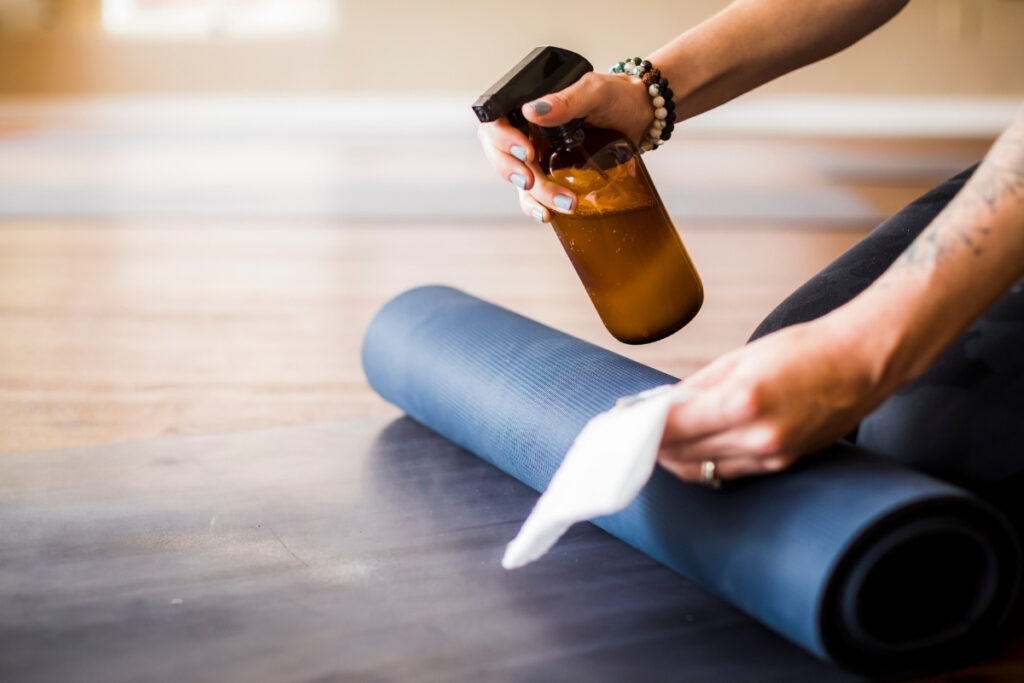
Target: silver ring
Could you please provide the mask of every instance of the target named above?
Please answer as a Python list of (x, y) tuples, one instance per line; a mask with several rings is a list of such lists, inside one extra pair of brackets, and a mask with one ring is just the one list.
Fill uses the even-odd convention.
[(721, 482), (716, 473), (716, 464), (714, 460), (708, 459), (702, 461), (700, 465), (700, 478), (702, 483), (716, 489), (721, 486)]

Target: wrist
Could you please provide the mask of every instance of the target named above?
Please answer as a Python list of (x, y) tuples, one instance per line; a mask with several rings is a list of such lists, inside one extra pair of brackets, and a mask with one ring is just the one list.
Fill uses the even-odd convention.
[(632, 84), (634, 93), (639, 88), (642, 96), (648, 104), (644, 108), (651, 113), (646, 117), (647, 123), (638, 145), (641, 152), (651, 151), (657, 148), (670, 138), (674, 128), (676, 106), (668, 79), (663, 76), (659, 68), (649, 61), (635, 57), (621, 61), (611, 67), (610, 72)]
[(848, 366), (850, 380), (858, 385), (864, 395), (873, 395), (879, 401), (910, 379), (906, 353), (909, 337), (899, 321), (890, 319), (887, 311), (873, 308), (858, 297), (815, 321), (819, 324), (822, 342), (834, 349), (837, 362)]
[(600, 74), (601, 78), (608, 79), (609, 87), (605, 100), (611, 104), (607, 111), (588, 116), (588, 121), (595, 125), (614, 128), (630, 139), (638, 148), (641, 144), (654, 116), (651, 100), (647, 93), (647, 88), (639, 78), (622, 74)]
[(890, 392), (927, 371), (944, 350), (969, 324), (972, 318), (958, 302), (957, 290), (950, 287), (959, 279), (933, 264), (911, 269), (898, 262), (865, 290), (844, 305), (829, 314), (831, 326), (846, 333), (858, 348), (852, 350), (871, 360), (873, 374), (881, 386), (887, 387)]
[(671, 83), (672, 99), (676, 107), (677, 122), (701, 113), (688, 106), (690, 96), (714, 78), (704, 74), (704, 62), (698, 55), (687, 55), (688, 51), (668, 51), (663, 49), (651, 54), (647, 59), (660, 68), (662, 75)]
[[(653, 63), (658, 65), (672, 84), (678, 122), (701, 113), (740, 93), (736, 92), (723, 98), (709, 95), (708, 91), (718, 89), (739, 66), (744, 51), (735, 49), (734, 43), (720, 25), (721, 18), (720, 14), (690, 29), (668, 44), (652, 53), (648, 58)], [(721, 14), (729, 13), (728, 7)]]

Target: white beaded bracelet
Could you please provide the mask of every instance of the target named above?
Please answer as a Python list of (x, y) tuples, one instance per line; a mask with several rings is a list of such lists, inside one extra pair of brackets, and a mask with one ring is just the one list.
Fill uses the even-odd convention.
[(659, 147), (671, 137), (675, 121), (675, 104), (672, 98), (673, 94), (669, 87), (668, 80), (662, 76), (660, 71), (648, 61), (635, 57), (617, 63), (610, 68), (612, 74), (624, 74), (637, 77), (646, 85), (654, 111), (654, 116), (650, 127), (645, 133), (639, 147), (642, 152), (650, 151)]

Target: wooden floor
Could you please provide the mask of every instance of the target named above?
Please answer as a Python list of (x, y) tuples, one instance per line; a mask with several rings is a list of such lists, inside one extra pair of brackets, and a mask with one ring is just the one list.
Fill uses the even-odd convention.
[[(115, 118), (71, 116), (46, 107), (0, 117), (0, 454), (183, 435), (210, 434), (398, 413), (371, 392), (358, 362), (361, 336), (374, 311), (405, 288), (432, 282), (453, 285), (676, 375), (685, 375), (745, 340), (760, 319), (791, 290), (860, 238), (874, 223), (983, 154), (990, 141), (745, 139), (681, 138), (650, 162), (655, 177), (705, 283), (707, 302), (695, 322), (669, 339), (641, 348), (618, 344), (605, 332), (550, 229), (517, 215), (511, 190), (489, 174), (472, 142), (388, 146), (390, 164), (366, 151), (378, 141), (352, 142), (351, 131), (310, 138), (296, 127), (276, 130), (272, 149), (258, 128), (233, 137), (210, 133), (183, 138), (154, 115), (141, 134)], [(363, 185), (343, 205), (329, 201), (357, 178)], [(997, 676), (1007, 673), (997, 664), (976, 671)], [(220, 151), (197, 156), (188, 153), (210, 146)]]
[[(400, 291), (426, 282), (451, 284), (680, 376), (744, 341), (758, 321), (793, 288), (840, 253), (880, 219), (982, 154), (989, 141), (883, 141), (683, 138), (650, 159), (652, 171), (706, 284), (707, 303), (695, 322), (669, 339), (646, 347), (626, 347), (605, 333), (552, 232), (518, 215), (511, 189), (491, 174), (472, 140), (472, 122), (460, 122), (437, 135), (366, 141), (348, 126), (308, 125), (279, 112), (265, 119), (236, 111), (204, 118), (193, 107), (180, 113), (165, 102), (149, 107), (136, 103), (127, 120), (119, 109), (38, 105), (0, 111), (0, 453), (297, 424), (393, 412), (364, 383), (357, 354), (362, 333), (374, 311)], [(379, 199), (330, 202), (354, 183)]]
[(274, 425), (299, 424), (394, 411), (367, 388), (359, 363), (359, 343), (370, 317), (385, 301), (407, 288), (426, 283), (448, 283), (681, 376), (745, 339), (755, 324), (789, 290), (854, 241), (858, 232), (740, 228), (688, 229), (685, 239), (705, 280), (708, 302), (696, 321), (670, 339), (643, 348), (620, 345), (605, 332), (549, 228), (523, 223), (493, 226), (354, 225), (342, 227), (309, 224), (239, 225), (210, 223), (196, 226), (66, 222), (5, 225), (0, 235), (0, 451), (11, 452), (184, 434), (227, 432)]

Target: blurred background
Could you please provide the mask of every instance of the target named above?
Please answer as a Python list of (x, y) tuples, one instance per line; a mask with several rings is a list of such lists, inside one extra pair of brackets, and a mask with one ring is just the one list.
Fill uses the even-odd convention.
[(364, 384), (358, 360), (360, 334), (374, 311), (399, 290), (429, 281), (452, 284), (681, 376), (737, 344), (785, 294), (913, 197), (979, 159), (1024, 97), (1024, 0), (915, 0), (886, 26), (840, 55), (798, 71), (680, 126), (671, 144), (647, 163), (705, 282), (708, 302), (696, 321), (671, 339), (641, 348), (620, 346), (604, 331), (552, 233), (522, 218), (511, 187), (495, 176), (479, 151), (470, 103), (536, 45), (554, 44), (582, 52), (600, 69), (624, 57), (645, 54), (729, 4), (723, 0), (651, 1), (642, 4), (525, 0), (514, 5), (451, 0), (0, 0), (0, 425), (0, 452), (339, 419), (390, 411)]
[[(480, 220), (515, 215), (504, 188), (493, 183), (471, 136), (475, 123), (467, 105), (535, 45), (556, 44), (586, 54), (599, 69), (629, 54), (645, 54), (728, 4), (722, 0), (647, 3), (642, 11), (626, 11), (616, 3), (525, 1), (511, 9), (491, 3), (333, 0), (0, 0), (0, 125), (4, 131), (29, 130), (0, 147), (0, 215), (225, 214)], [(913, 2), (889, 24), (842, 54), (779, 79), (725, 107), (689, 121), (682, 134), (705, 138), (774, 137), (988, 139), (1006, 123), (1024, 89), (1024, 3), (1020, 0), (930, 0)], [(878, 196), (808, 195), (787, 186), (767, 197), (751, 176), (780, 161), (775, 147), (727, 146), (708, 155), (700, 145), (677, 155), (663, 174), (687, 181), (663, 189), (672, 208), (685, 216), (731, 220), (780, 214), (798, 220), (872, 221), (895, 207)], [(816, 161), (829, 174), (855, 173), (862, 180), (885, 180), (886, 169), (943, 175), (965, 161), (954, 153), (920, 163), (898, 157), (877, 168), (858, 154)], [(750, 157), (741, 172), (728, 168), (729, 181), (748, 183), (740, 201), (723, 201), (715, 187), (722, 155)], [(465, 154), (458, 164), (430, 162), (451, 155)], [(35, 185), (40, 173), (47, 175), (48, 187)], [(777, 187), (782, 178), (775, 172), (768, 181)]]
[[(611, 64), (626, 54), (647, 53), (728, 4), (722, 0), (649, 1), (639, 11), (616, 3), (527, 0), (507, 8), (489, 2), (384, 0), (4, 0), (0, 2), (0, 65), (0, 92), (8, 94), (258, 92), (474, 92), (486, 86), (536, 44), (559, 44), (587, 55), (597, 65)], [(1024, 82), (1019, 66), (1024, 60), (1021, 0), (933, 0), (912, 3), (889, 25), (844, 54), (767, 86), (764, 92), (961, 95), (996, 95), (1020, 93)]]

